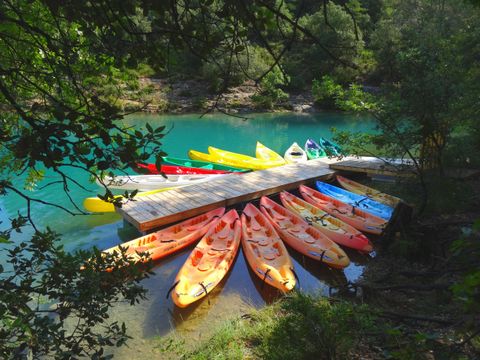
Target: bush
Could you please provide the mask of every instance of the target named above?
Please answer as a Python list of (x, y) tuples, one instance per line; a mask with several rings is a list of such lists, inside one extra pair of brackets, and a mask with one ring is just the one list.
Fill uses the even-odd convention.
[(336, 109), (336, 100), (339, 94), (343, 91), (341, 86), (335, 83), (331, 77), (327, 75), (323, 76), (321, 81), (314, 79), (312, 83), (312, 94), (316, 103), (320, 106), (325, 109)]
[(195, 96), (197, 97), (193, 98), (192, 103), (195, 109), (198, 110), (206, 110), (208, 106), (208, 100), (206, 97), (202, 96)]
[[(232, 58), (231, 69), (228, 81), (230, 86), (236, 86), (241, 84), (248, 79), (254, 79), (258, 78), (268, 70), (272, 61), (266, 49), (256, 46), (249, 46)], [(229, 53), (221, 52), (216, 58), (216, 62), (204, 63), (201, 70), (203, 78), (209, 82), (211, 91), (216, 92), (222, 90), (223, 80), (230, 60)]]
[(288, 100), (288, 94), (278, 87), (285, 85), (289, 79), (285, 77), (279, 68), (276, 67), (264, 77), (261, 82), (259, 91), (251, 97), (253, 102), (257, 108), (271, 109), (280, 104)]

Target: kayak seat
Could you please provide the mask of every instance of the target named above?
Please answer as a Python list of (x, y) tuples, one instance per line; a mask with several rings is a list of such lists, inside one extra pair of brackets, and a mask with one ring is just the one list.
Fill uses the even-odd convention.
[(253, 224), (255, 225), (251, 225), (253, 226), (251, 227), (253, 231), (257, 231), (261, 230), (261, 226), (258, 224)]
[(309, 236), (307, 237), (306, 237), (303, 239), (305, 243), (312, 244), (316, 242), (316, 241), (313, 237)]
[(229, 232), (220, 232), (222, 233), (218, 233), (217, 235), (219, 239), (225, 239), (229, 236)]
[(303, 240), (307, 239), (311, 239), (313, 237), (307, 233), (301, 233), (297, 234), (292, 234), (298, 238)]
[(302, 231), (302, 228), (297, 226), (292, 226), (294, 227), (291, 227), (287, 230), (290, 232), (294, 233), (298, 233)]
[(275, 251), (268, 251), (263, 253), (263, 257), (267, 260), (274, 260), (277, 256), (278, 258), (278, 253)]
[(258, 242), (258, 245), (263, 246), (265, 246), (269, 244), (270, 242), (268, 238), (260, 238)]
[(205, 261), (198, 265), (197, 268), (198, 270), (204, 272), (212, 268), (213, 266), (212, 262), (208, 261)]

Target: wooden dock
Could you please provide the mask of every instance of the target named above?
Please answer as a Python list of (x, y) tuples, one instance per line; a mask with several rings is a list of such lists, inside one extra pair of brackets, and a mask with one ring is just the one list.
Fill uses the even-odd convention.
[(406, 161), (401, 161), (400, 159), (388, 160), (384, 160), (373, 157), (347, 157), (339, 161), (335, 160), (330, 163), (330, 168), (337, 171), (356, 172), (365, 173), (369, 175), (375, 174), (376, 175), (382, 175), (398, 177), (411, 177), (415, 175), (415, 169), (411, 162)]
[(146, 231), (194, 216), (221, 206), (229, 206), (259, 198), (264, 195), (270, 195), (285, 190), (295, 189), (300, 185), (319, 179), (327, 179), (334, 176), (335, 171), (329, 169), (330, 160), (324, 159), (318, 159), (299, 164), (295, 164), (242, 174), (230, 174), (206, 183), (175, 189), (147, 196), (142, 196), (133, 201), (127, 203), (117, 210), (127, 221), (135, 226), (139, 231)]
[(411, 164), (400, 164), (390, 165), (381, 160), (371, 157), (346, 157), (341, 160), (324, 158), (308, 161), (304, 163), (295, 164), (242, 174), (230, 174), (206, 183), (179, 188), (146, 196), (137, 197), (134, 201), (128, 202), (116, 210), (125, 220), (133, 225), (139, 230), (144, 232), (197, 215), (210, 210), (223, 206), (227, 207), (240, 203), (260, 198), (261, 196), (274, 194), (284, 190), (296, 189), (299, 185), (312, 182), (318, 179), (326, 180), (334, 176), (337, 171), (348, 171), (397, 176), (411, 176)]

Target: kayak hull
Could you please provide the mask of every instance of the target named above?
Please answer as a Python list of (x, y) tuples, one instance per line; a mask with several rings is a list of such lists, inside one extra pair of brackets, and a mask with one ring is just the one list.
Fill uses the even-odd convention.
[(162, 159), (164, 164), (169, 165), (189, 167), (210, 169), (215, 170), (221, 170), (229, 172), (245, 172), (249, 170), (245, 169), (241, 169), (229, 166), (222, 164), (214, 163), (210, 161), (203, 161), (200, 159), (195, 159), (193, 158), (189, 159), (185, 159), (169, 157), (163, 157)]
[(341, 176), (337, 175), (336, 177), (341, 186), (347, 190), (360, 195), (368, 197), (376, 201), (391, 207), (394, 208), (401, 202), (401, 199), (397, 197), (378, 191), (374, 189)]
[(241, 216), (242, 232), (242, 240), (241, 240), (243, 252), (252, 271), (264, 282), (278, 289), (283, 292), (287, 292), (295, 288), (296, 280), (292, 271), (293, 265), (287, 250), (281, 239), (271, 224), (266, 218), (253, 204), (249, 203), (244, 209)]
[(315, 260), (322, 262), (331, 267), (341, 269), (347, 267), (350, 262), (349, 258), (339, 246), (318, 230), (306, 222), (299, 216), (264, 196), (260, 202), (261, 211), (273, 226), (284, 242), (300, 253)]
[(232, 266), (240, 245), (241, 231), (240, 220), (238, 214), (235, 210), (231, 210), (214, 222), (192, 252), (180, 270), (175, 280), (172, 295), (173, 302), (179, 307), (184, 308), (206, 296), (211, 290), (217, 286), (227, 273)]
[(310, 188), (302, 185), (298, 188), (305, 201), (339, 219), (360, 231), (376, 235), (381, 235), (387, 225), (387, 221), (379, 217), (375, 216), (360, 209), (354, 208), (350, 205), (341, 201)]
[[(105, 201), (97, 197), (90, 197), (85, 199), (84, 200), (83, 205), (86, 210), (90, 212), (103, 212), (101, 213), (110, 212), (115, 212), (115, 206), (111, 203)], [(135, 197), (136, 198), (144, 196), (152, 195), (156, 193), (174, 189), (174, 187), (169, 188), (165, 188), (142, 192), (138, 192)], [(125, 198), (121, 195), (116, 195), (115, 198), (121, 199)]]
[(304, 148), (306, 153), (309, 160), (315, 159), (323, 157), (326, 157), (327, 155), (322, 147), (321, 147), (312, 139), (307, 139)]
[(203, 236), (213, 222), (224, 214), (225, 208), (222, 207), (179, 223), (161, 230), (119, 245), (103, 251), (105, 253), (121, 252), (120, 246), (124, 249), (129, 258), (137, 262), (143, 260), (138, 254), (144, 252), (148, 254), (152, 260), (158, 260), (182, 249), (192, 244)]
[(350, 205), (360, 208), (360, 209), (383, 219), (388, 220), (392, 217), (393, 209), (390, 207), (368, 198), (368, 197), (359, 195), (343, 189), (323, 182), (317, 181), (316, 186), (319, 191), (324, 194), (337, 199)]
[(220, 160), (232, 166), (234, 166), (251, 169), (252, 170), (261, 170), (282, 165), (277, 161), (265, 160), (256, 158), (242, 154), (232, 152), (224, 150), (209, 146), (208, 149), (209, 154), (214, 157), (215, 161), (219, 161)]
[(308, 223), (316, 228), (337, 244), (367, 253), (373, 251), (373, 247), (368, 238), (356, 229), (340, 220), (330, 215), (326, 212), (299, 198), (285, 191), (280, 194), (281, 202), (285, 207), (303, 218)]
[(115, 189), (134, 190), (138, 189), (143, 190), (153, 190), (165, 188), (179, 187), (193, 185), (202, 183), (217, 179), (228, 175), (229, 174), (210, 175), (167, 175), (164, 177), (161, 175), (136, 175), (109, 177), (104, 177), (104, 182), (107, 187)]
[(290, 164), (298, 163), (307, 161), (307, 155), (305, 151), (295, 142), (285, 151), (284, 158), (287, 163)]
[(274, 151), (257, 141), (256, 148), (256, 158), (263, 160), (268, 161), (276, 166), (281, 166), (286, 164), (286, 162), (284, 158), (280, 155)]
[(161, 165), (160, 172), (157, 168), (155, 164), (140, 164), (140, 163), (136, 165), (142, 169), (146, 170), (150, 174), (160, 174), (162, 173), (168, 175), (194, 175), (217, 174), (225, 174), (230, 173), (230, 171), (209, 169), (207, 168), (200, 168), (190, 167), (171, 165)]
[(320, 137), (319, 142), (320, 147), (322, 147), (327, 155), (333, 157), (338, 157), (342, 155), (342, 151), (341, 147), (337, 144), (323, 137)]

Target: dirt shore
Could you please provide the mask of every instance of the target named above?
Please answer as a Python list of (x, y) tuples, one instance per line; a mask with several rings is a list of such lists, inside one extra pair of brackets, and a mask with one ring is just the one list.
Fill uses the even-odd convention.
[(259, 108), (252, 102), (251, 97), (257, 92), (258, 88), (252, 81), (230, 88), (221, 95), (210, 92), (208, 82), (196, 80), (171, 81), (167, 79), (149, 78), (140, 78), (139, 83), (139, 88), (134, 91), (125, 91), (126, 95), (116, 102), (126, 111), (130, 111), (140, 107), (144, 112), (157, 113), (167, 113), (178, 114), (196, 112), (209, 110), (221, 112), (235, 113), (292, 111), (302, 113), (308, 113), (320, 110), (316, 108), (311, 93), (307, 92), (295, 94), (290, 94), (287, 102), (272, 109)]

